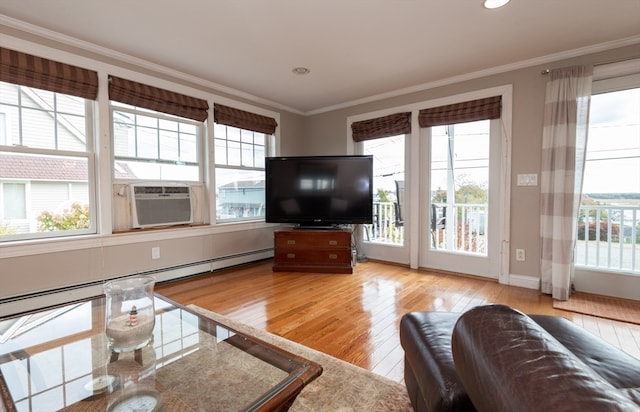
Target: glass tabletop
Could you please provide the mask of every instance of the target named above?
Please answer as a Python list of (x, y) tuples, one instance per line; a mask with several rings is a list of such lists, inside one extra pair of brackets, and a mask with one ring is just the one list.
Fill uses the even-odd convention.
[(0, 320), (0, 399), (7, 411), (100, 411), (207, 411), (272, 410), (285, 409), (306, 384), (321, 374), (322, 369), (319, 365), (255, 338), (238, 332), (156, 294), (155, 299), (155, 323), (152, 341), (141, 349), (119, 353), (110, 351), (105, 333), (105, 298), (101, 297), (53, 309)]

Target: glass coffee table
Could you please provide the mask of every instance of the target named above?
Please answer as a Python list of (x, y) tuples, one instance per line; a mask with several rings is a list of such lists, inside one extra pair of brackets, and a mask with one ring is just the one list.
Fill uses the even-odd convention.
[(218, 411), (256, 411), (287, 410), (305, 385), (323, 373), (320, 365), (285, 351), (251, 336), (247, 336), (156, 294), (155, 299), (156, 320), (152, 340), (147, 346), (131, 352), (115, 353), (109, 350), (105, 330), (105, 296), (52, 309), (0, 320), (0, 411)]

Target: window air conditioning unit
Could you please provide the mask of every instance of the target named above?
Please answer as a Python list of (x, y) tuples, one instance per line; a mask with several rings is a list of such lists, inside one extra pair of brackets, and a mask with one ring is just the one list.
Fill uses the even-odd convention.
[(189, 224), (193, 222), (192, 214), (190, 185), (131, 185), (132, 212), (132, 228), (141, 228), (185, 224)]

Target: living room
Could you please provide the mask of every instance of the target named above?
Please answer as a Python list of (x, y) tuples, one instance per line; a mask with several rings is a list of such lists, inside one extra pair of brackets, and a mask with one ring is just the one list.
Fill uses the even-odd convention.
[[(402, 244), (392, 245), (368, 241), (365, 227), (353, 226), (354, 249), (360, 259), (352, 275), (294, 274), (298, 288), (306, 277), (314, 280), (312, 288), (323, 288), (333, 280), (359, 279), (356, 289), (374, 288), (374, 302), (355, 295), (351, 298), (370, 306), (403, 300), (394, 310), (467, 310), (476, 303), (500, 302), (529, 311), (559, 314), (550, 308), (551, 297), (540, 292), (542, 280), (541, 209), (542, 152), (545, 121), (545, 91), (552, 71), (575, 66), (594, 66), (593, 81), (623, 78), (638, 79), (640, 57), (639, 4), (590, 5), (593, 9), (581, 12), (597, 25), (598, 17), (612, 31), (598, 35), (572, 29), (573, 47), (543, 48), (486, 66), (476, 66), (468, 59), (460, 71), (443, 71), (409, 84), (395, 79), (389, 89), (370, 88), (370, 92), (336, 100), (323, 100), (323, 92), (309, 93), (301, 65), (285, 80), (269, 82), (296, 92), (289, 101), (280, 93), (262, 94), (252, 89), (253, 79), (261, 77), (252, 65), (246, 73), (246, 83), (225, 84), (224, 80), (180, 70), (179, 57), (165, 65), (133, 53), (107, 47), (98, 38), (77, 36), (46, 19), (49, 14), (31, 4), (34, 14), (24, 12), (28, 2), (8, 2), (0, 8), (0, 49), (18, 52), (18, 56), (58, 62), (96, 74), (95, 97), (87, 99), (87, 111), (81, 115), (91, 132), (83, 153), (68, 148), (53, 155), (65, 159), (81, 158), (91, 212), (88, 226), (64, 234), (34, 230), (26, 235), (0, 229), (0, 318), (100, 295), (106, 281), (141, 274), (153, 275), (164, 290), (180, 297), (182, 283), (168, 282), (211, 272), (200, 292), (211, 294), (217, 302), (208, 302), (206, 297), (182, 297), (212, 311), (231, 311), (220, 294), (218, 280), (227, 279), (234, 287), (231, 297), (262, 284), (268, 297), (260, 303), (235, 299), (238, 320), (260, 327), (269, 324), (277, 334), (296, 340), (287, 312), (304, 312), (306, 301), (289, 308), (276, 297), (286, 292), (271, 285), (273, 279), (290, 279), (289, 273), (277, 276), (270, 271), (274, 250), (274, 232), (282, 226), (265, 222), (258, 207), (240, 218), (216, 203), (224, 188), (219, 141), (228, 126), (220, 120), (225, 111), (271, 125), (264, 134), (266, 151), (258, 153), (280, 156), (361, 155), (366, 144), (354, 138), (354, 124), (408, 112), (412, 127), (404, 135), (404, 177), (406, 185)], [(489, 259), (437, 250), (433, 246), (428, 213), (428, 161), (427, 129), (418, 122), (425, 109), (500, 96), (500, 117), (491, 120), (501, 145), (495, 150), (498, 193), (489, 222), (497, 225)], [(122, 83), (134, 89), (148, 87), (204, 102), (204, 120), (184, 120), (176, 127), (189, 143), (192, 129), (197, 136), (197, 162), (172, 161), (171, 166), (196, 178), (164, 180), (190, 184), (193, 218), (189, 223), (166, 227), (141, 227), (132, 215), (135, 186), (160, 179), (138, 179), (132, 172), (135, 161), (119, 152), (118, 131), (131, 127), (127, 117), (143, 113), (111, 97)], [(639, 265), (628, 268), (575, 267), (575, 288), (579, 291), (640, 301)], [(370, 368), (360, 357), (366, 351), (352, 342), (339, 346), (351, 337), (367, 334), (359, 328), (355, 336), (345, 332), (353, 322), (365, 326), (376, 321), (370, 313), (341, 325), (345, 341), (334, 335), (320, 347), (334, 349), (333, 355)], [(5, 201), (26, 178), (0, 175), (3, 191), (2, 218), (42, 195), (25, 197), (25, 203)], [(391, 365), (378, 362), (378, 372), (402, 383), (396, 328), (389, 328), (395, 336), (383, 354), (396, 361)], [(636, 329), (595, 322), (585, 316), (583, 325), (605, 335), (621, 334), (635, 342)], [(52, 150), (11, 145), (0, 139), (1, 155), (50, 156)], [(0, 114), (10, 113), (9, 105), (33, 110), (33, 106), (5, 102), (7, 86), (0, 95)], [(431, 290), (423, 283), (450, 280), (455, 287)], [(350, 318), (349, 308), (361, 311), (358, 303), (335, 314), (333, 321)], [(5, 133), (19, 123), (8, 116), (1, 125)], [(499, 24), (501, 14), (495, 14), (481, 24)], [(411, 287), (397, 286), (401, 279), (414, 279)], [(401, 313), (393, 313), (384, 322), (397, 323)], [(305, 92), (319, 100), (296, 101)], [(242, 312), (242, 308), (260, 311), (261, 304), (268, 307), (258, 314)], [(497, 59), (502, 53), (499, 48), (486, 47)], [(637, 177), (630, 173), (623, 180), (636, 185)], [(317, 336), (310, 332), (305, 338), (309, 347)], [(63, 180), (72, 193), (77, 183)], [(531, 39), (524, 34), (518, 42), (525, 45)], [(634, 242), (624, 245), (640, 253)], [(243, 273), (248, 281), (234, 283)], [(367, 270), (384, 271), (380, 276)], [(73, 121), (64, 127), (73, 130)], [(270, 279), (260, 284), (259, 277)], [(38, 95), (28, 94), (36, 102)]]
[[(333, 109), (304, 112), (282, 109), (240, 92), (236, 98), (227, 88), (216, 89), (217, 85), (125, 54), (120, 54), (7, 16), (3, 21), (2, 46), (50, 59), (54, 59), (96, 70), (99, 78), (98, 118), (108, 118), (106, 90), (109, 76), (119, 76), (188, 95), (273, 119), (278, 125), (273, 135), (274, 154), (287, 155), (354, 154), (359, 149), (350, 136), (350, 123), (403, 110), (415, 111), (447, 100), (496, 93), (503, 95), (503, 104), (509, 111), (503, 121), (505, 132), (512, 141), (510, 160), (511, 170), (502, 180), (510, 183), (502, 195), (508, 208), (504, 210), (506, 232), (501, 235), (506, 244), (501, 256), (500, 273), (493, 272), (488, 276), (503, 283), (538, 289), (540, 280), (540, 252), (540, 214), (538, 189), (515, 185), (517, 175), (530, 173), (539, 174), (544, 102), (544, 88), (548, 78), (541, 72), (557, 67), (631, 61), (639, 55), (637, 34), (618, 39), (454, 77), (413, 88), (402, 89), (390, 97), (380, 96)], [(95, 169), (99, 217), (95, 222), (94, 235), (46, 240), (5, 242), (1, 246), (2, 272), (11, 278), (2, 288), (1, 305), (3, 315), (84, 297), (100, 292), (102, 281), (137, 273), (154, 272), (160, 281), (272, 257), (274, 226), (259, 220), (228, 223), (214, 219), (215, 207), (202, 187), (215, 173), (209, 168), (202, 179), (200, 208), (193, 227), (151, 231), (118, 231), (123, 220), (128, 221), (127, 204), (122, 202), (122, 180), (113, 179), (111, 160), (98, 152)], [(370, 250), (370, 257), (407, 265), (412, 268), (425, 267), (421, 234), (424, 229), (419, 204), (419, 157), (411, 157), (406, 174), (413, 177), (415, 194), (407, 193), (414, 211), (409, 210), (409, 219), (420, 224), (407, 225), (407, 241), (403, 248), (387, 248), (382, 252)], [(627, 276), (612, 272), (587, 270), (581, 279), (596, 278), (594, 286), (578, 286), (579, 290), (636, 299), (638, 276)], [(100, 133), (98, 147), (109, 148), (108, 133)], [(515, 259), (515, 248), (526, 250), (528, 258), (524, 261)], [(100, 121), (99, 130), (109, 130), (109, 123)], [(416, 145), (419, 132), (413, 131), (410, 140)], [(406, 151), (415, 155), (416, 146), (411, 146)]]

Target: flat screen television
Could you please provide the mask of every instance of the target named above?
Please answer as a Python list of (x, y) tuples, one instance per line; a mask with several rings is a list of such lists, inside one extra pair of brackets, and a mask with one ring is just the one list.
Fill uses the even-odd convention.
[(272, 157), (266, 158), (265, 169), (266, 180), (265, 185), (266, 206), (265, 215), (266, 222), (297, 224), (302, 227), (333, 227), (346, 224), (372, 224), (373, 212), (372, 204), (373, 196), (373, 157), (369, 155), (363, 156), (314, 156)]

